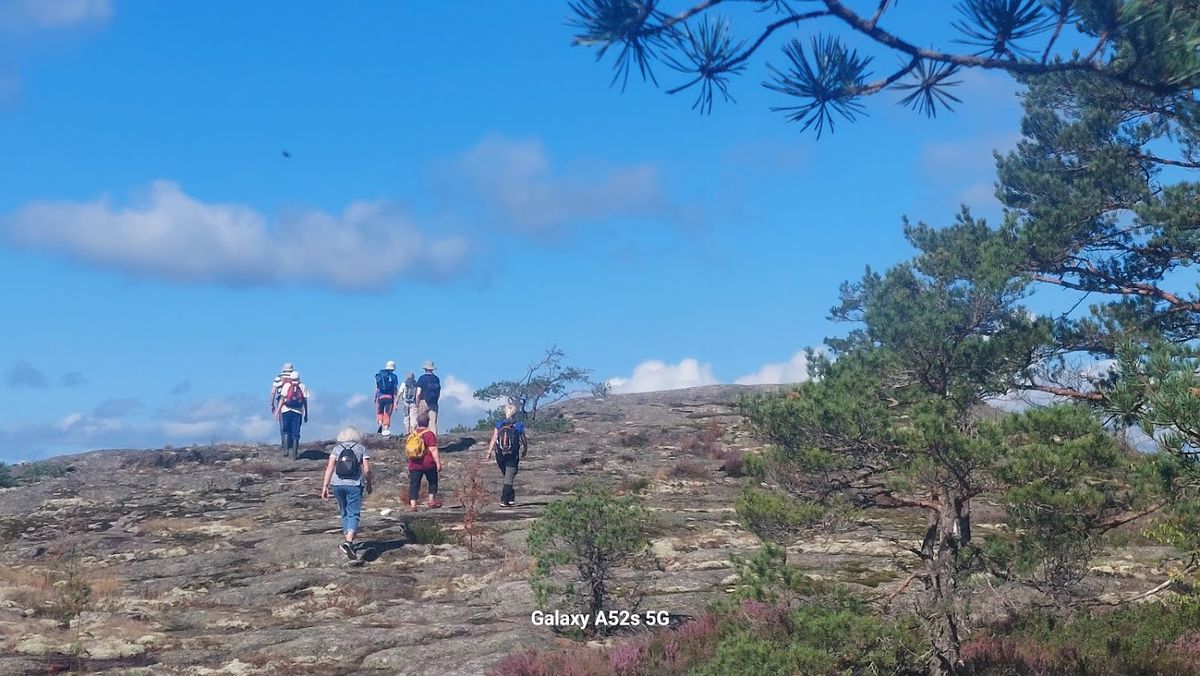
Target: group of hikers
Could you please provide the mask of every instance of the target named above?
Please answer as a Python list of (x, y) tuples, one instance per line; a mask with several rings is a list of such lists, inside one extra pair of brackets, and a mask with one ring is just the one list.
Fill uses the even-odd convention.
[[(437, 499), (439, 475), (443, 466), (438, 444), (436, 423), (441, 386), (432, 361), (423, 363), (423, 375), (418, 378), (410, 371), (402, 383), (395, 372), (396, 362), (389, 360), (375, 376), (376, 433), (384, 437), (391, 436), (392, 416), (399, 404), (404, 403), (405, 447), (407, 461), (409, 509), (417, 512), (423, 478), (427, 488), (429, 509), (439, 509), (443, 503)], [(351, 560), (357, 560), (358, 554), (354, 540), (359, 527), (364, 496), (374, 491), (371, 456), (360, 431), (353, 425), (340, 430), (326, 464), (319, 494), (324, 501), (332, 497), (337, 501), (342, 525), (342, 541), (338, 548)], [(289, 361), (271, 383), (270, 410), (279, 422), (283, 454), (298, 459), (300, 426), (308, 421), (309, 389), (301, 382), (299, 373)], [(514, 481), (521, 460), (528, 453), (528, 440), (524, 423), (517, 418), (518, 408), (511, 402), (505, 406), (503, 419), (496, 422), (482, 462), (494, 459), (503, 477), (500, 504), (505, 507), (515, 507)]]

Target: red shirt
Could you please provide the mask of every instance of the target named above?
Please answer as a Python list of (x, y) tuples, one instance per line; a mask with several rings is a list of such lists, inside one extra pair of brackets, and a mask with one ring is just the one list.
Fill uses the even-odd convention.
[[(438, 467), (432, 453), (428, 449), (422, 458), (416, 460), (408, 459), (408, 468), (410, 471), (433, 470)], [(422, 437), (425, 443), (427, 449), (438, 446), (436, 436), (431, 430), (425, 429), (422, 433)]]

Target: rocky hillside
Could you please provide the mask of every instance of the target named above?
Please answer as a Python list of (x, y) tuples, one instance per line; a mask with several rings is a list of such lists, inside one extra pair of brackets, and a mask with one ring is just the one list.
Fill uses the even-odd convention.
[[(337, 550), (339, 527), (335, 504), (317, 497), (326, 454), (322, 442), (306, 442), (300, 461), (286, 460), (274, 446), (234, 445), (141, 451), (102, 451), (57, 459), (70, 473), (0, 492), (0, 674), (79, 671), (110, 674), (391, 673), (480, 674), (507, 652), (562, 640), (529, 620), (535, 605), (526, 579), (532, 563), (524, 551), (527, 531), (544, 506), (585, 476), (642, 496), (657, 518), (651, 563), (635, 573), (650, 594), (642, 608), (686, 617), (726, 591), (730, 582), (730, 554), (755, 549), (758, 540), (738, 526), (732, 504), (737, 491), (736, 456), (757, 448), (730, 406), (743, 387), (715, 387), (567, 402), (555, 411), (574, 425), (570, 432), (536, 435), (518, 480), (518, 509), (505, 511), (497, 503), (499, 476), (494, 464), (480, 466), (486, 493), (479, 520), (480, 539), (471, 549), (461, 544), (463, 484), (467, 466), (480, 460), (487, 437), (482, 433), (444, 435), (443, 509), (409, 513), (401, 499), (405, 475), (400, 439), (368, 438), (380, 477), (364, 508), (364, 562), (353, 566)], [(841, 580), (880, 595), (900, 586), (906, 561), (903, 550), (920, 515), (893, 512), (862, 531), (796, 543), (789, 557), (821, 578)], [(1154, 580), (1165, 552), (1139, 546), (1105, 561), (1095, 571), (1116, 593)]]

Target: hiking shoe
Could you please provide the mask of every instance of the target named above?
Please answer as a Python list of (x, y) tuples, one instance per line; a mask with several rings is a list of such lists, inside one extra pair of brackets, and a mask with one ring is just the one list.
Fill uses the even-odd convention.
[(442, 507), (443, 503), (441, 501), (432, 500), (428, 503), (429, 509), (436, 509)]
[(409, 509), (410, 512), (415, 512), (419, 511), (419, 506), (410, 506)]
[(381, 434), (386, 437), (391, 435), (391, 432), (390, 427), (384, 427), (382, 430)]
[(342, 542), (339, 548), (346, 555), (349, 560), (358, 560), (352, 544), (348, 542)]

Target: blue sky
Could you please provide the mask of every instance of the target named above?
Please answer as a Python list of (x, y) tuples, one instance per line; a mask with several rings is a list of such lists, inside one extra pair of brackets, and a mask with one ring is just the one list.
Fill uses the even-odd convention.
[[(471, 389), (518, 373), (551, 344), (625, 391), (718, 382), (791, 380), (803, 371), (798, 352), (843, 329), (824, 320), (840, 282), (911, 255), (901, 236), (901, 216), (948, 225), (962, 201), (994, 217), (992, 149), (1015, 144), (1020, 114), (1014, 85), (1000, 74), (967, 73), (958, 112), (930, 121), (895, 105), (892, 93), (869, 101), (869, 117), (817, 139), (768, 109), (784, 101), (758, 85), (783, 40), (765, 50), (733, 88), (738, 102), (697, 116), (687, 93), (672, 97), (636, 80), (622, 93), (609, 87), (611, 69), (572, 43), (565, 2), (485, 3), (170, 2), (107, 0), (0, 0), (0, 311), (7, 320), (0, 348), (0, 462), (89, 449), (277, 438), (265, 407), (268, 381), (284, 360), (294, 361), (314, 394), (310, 440), (348, 423), (372, 426), (372, 374), (389, 358), (410, 370), (433, 358), (446, 386), (445, 422), (473, 422), (485, 407), (470, 398)], [(927, 3), (900, 3), (889, 26), (898, 31), (924, 29)], [(733, 25), (758, 25), (763, 17), (737, 9)]]

